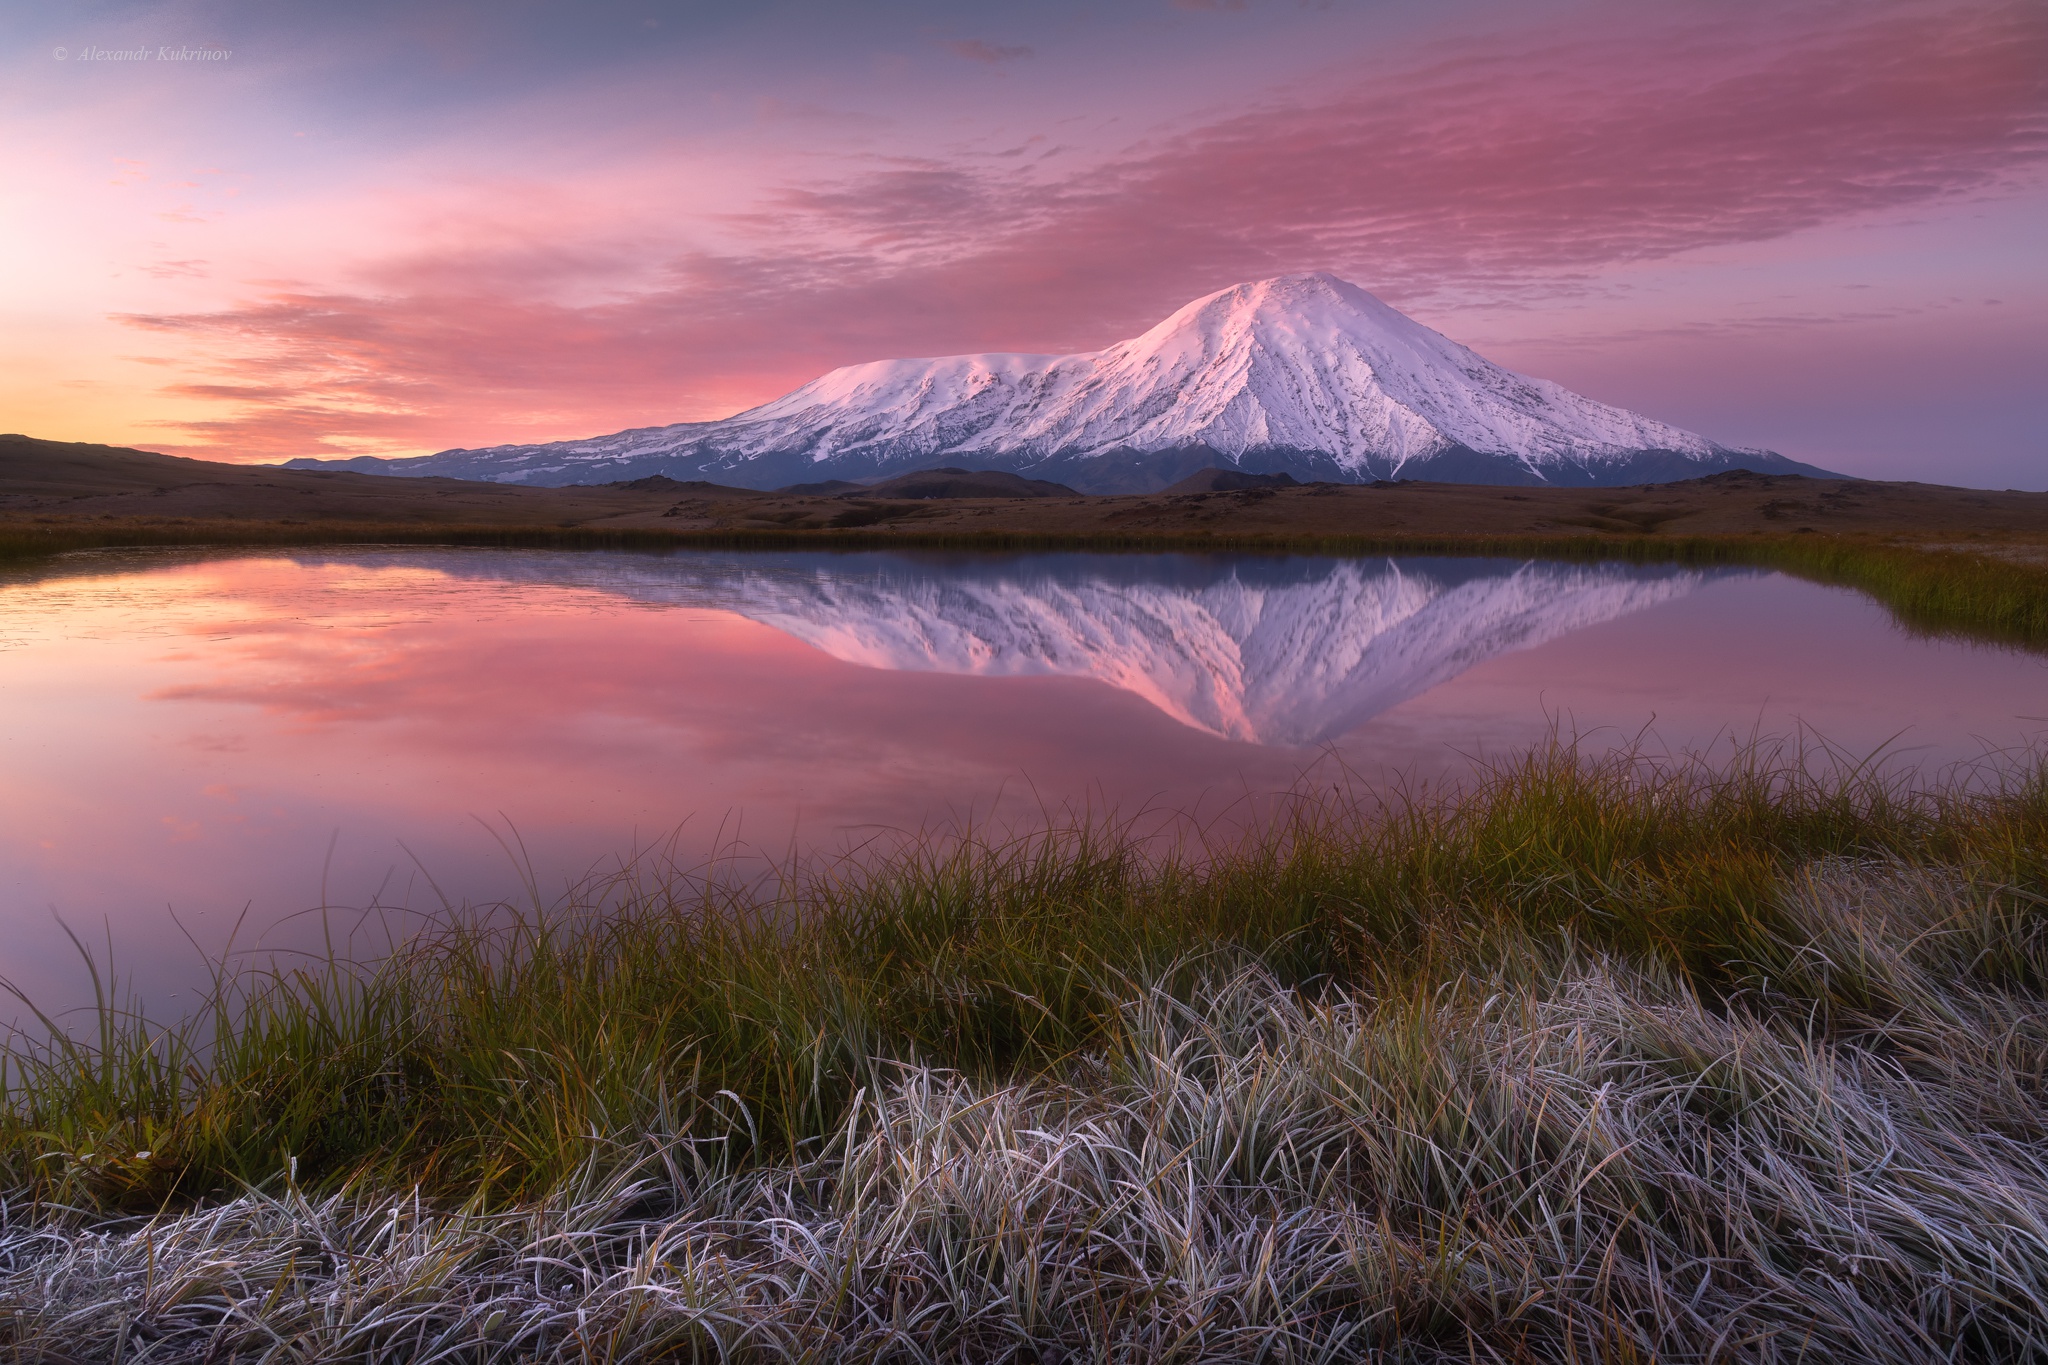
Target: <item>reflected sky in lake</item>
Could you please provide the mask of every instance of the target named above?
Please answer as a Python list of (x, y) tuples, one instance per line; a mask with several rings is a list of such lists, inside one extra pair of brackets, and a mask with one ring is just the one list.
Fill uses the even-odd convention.
[(520, 849), (545, 898), (582, 871), (671, 837), (686, 862), (724, 840), (761, 850), (845, 847), (878, 830), (929, 827), (962, 818), (1026, 824), (1063, 805), (1223, 813), (1242, 798), (1314, 779), (1438, 778), (1542, 737), (1555, 722), (1605, 744), (1638, 735), (1673, 749), (1806, 725), (1839, 748), (1938, 767), (2048, 732), (2048, 666), (2039, 655), (1905, 635), (1867, 598), (1769, 573), (1502, 561), (1149, 556), (668, 555), (377, 549), (211, 558), (189, 552), (106, 552), (0, 582), (0, 917), (0, 972), (30, 984), (76, 978), (51, 910), (96, 936), (104, 924), (145, 981), (173, 983), (197, 960), (165, 909), (211, 949), (247, 907), (246, 938), (305, 908), (521, 897)]

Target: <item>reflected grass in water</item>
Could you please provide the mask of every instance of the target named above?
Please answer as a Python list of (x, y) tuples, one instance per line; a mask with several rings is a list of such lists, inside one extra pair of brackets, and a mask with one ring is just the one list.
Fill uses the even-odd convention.
[[(1804, 755), (1753, 749), (1732, 764), (1581, 758), (1560, 746), (1501, 767), (1462, 794), (1378, 804), (1306, 793), (1260, 838), (1155, 857), (1128, 826), (1085, 824), (1011, 842), (912, 843), (749, 887), (630, 871), (550, 913), (456, 915), (383, 961), (220, 975), (210, 1020), (163, 1029), (109, 1008), (94, 1043), (14, 1039), (0, 1155), (17, 1198), (0, 1233), (2, 1336), (19, 1351), (147, 1329), (128, 1346), (293, 1337), (341, 1354), (439, 1345), (477, 1359), (730, 1353), (977, 1358), (1080, 1350), (1139, 1360), (1400, 1351), (1480, 1358), (1785, 1356), (1920, 1359), (1958, 1343), (1976, 1359), (2022, 1359), (2048, 1348), (2048, 768), (2030, 759), (1973, 788), (1917, 789), (1865, 769), (1812, 777)], [(210, 1194), (194, 1211), (109, 1226), (110, 1211), (155, 1212)]]
[(1994, 547), (1966, 549), (1863, 544), (1827, 539), (1804, 538), (1760, 546), (1746, 562), (1778, 568), (1816, 580), (1854, 588), (1880, 601), (1907, 627), (1933, 634), (1994, 641), (2036, 648), (2048, 647), (2048, 558), (2001, 558)]

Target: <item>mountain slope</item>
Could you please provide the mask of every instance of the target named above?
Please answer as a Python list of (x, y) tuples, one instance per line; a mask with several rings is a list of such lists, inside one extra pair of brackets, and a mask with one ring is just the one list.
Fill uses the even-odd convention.
[(1339, 278), (1321, 272), (1245, 283), (1196, 300), (1140, 336), (1096, 352), (1060, 357), (994, 354), (874, 362), (837, 369), (774, 401), (721, 421), (637, 429), (588, 440), (450, 451), (411, 460), (338, 462), (370, 473), (437, 474), (539, 484), (609, 481), (657, 473), (765, 488), (820, 478), (869, 478), (940, 464), (1005, 469), (1095, 492), (1153, 491), (1210, 465), (1344, 482), (1403, 477), (1490, 483), (1624, 484), (1687, 478), (1740, 466), (1766, 472), (1821, 473), (1767, 452), (1740, 450), (1501, 368)]

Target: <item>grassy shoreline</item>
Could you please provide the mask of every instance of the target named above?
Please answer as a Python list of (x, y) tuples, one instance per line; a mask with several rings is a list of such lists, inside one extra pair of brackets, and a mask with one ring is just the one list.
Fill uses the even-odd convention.
[(2048, 1333), (2048, 764), (2017, 765), (1978, 788), (1916, 788), (1863, 771), (1813, 778), (1796, 754), (1752, 752), (1730, 765), (1583, 759), (1556, 747), (1531, 753), (1460, 792), (1382, 803), (1307, 796), (1263, 833), (1162, 858), (1122, 827), (1073, 827), (1001, 843), (911, 844), (745, 888), (642, 870), (545, 912), (457, 915), (386, 960), (222, 976), (202, 1035), (109, 1009), (94, 1041), (12, 1040), (0, 1137), (0, 1341), (27, 1359), (89, 1326), (100, 1354), (306, 1337), (329, 1351), (458, 1358), (1287, 1358), (1624, 1359), (2041, 1357)]
[(391, 524), (305, 524), (197, 521), (134, 526), (0, 525), (0, 562), (28, 562), (76, 550), (181, 546), (220, 548), (395, 544), (574, 549), (871, 550), (1184, 552), (1351, 555), (1428, 554), (1749, 566), (1772, 569), (1863, 592), (1885, 605), (1907, 628), (2027, 647), (2048, 647), (2048, 562), (2016, 562), (1949, 545), (1929, 546), (1889, 539), (1812, 536), (1679, 536), (1566, 533), (1517, 535), (1255, 535), (1154, 533), (1065, 535), (1007, 533), (934, 534), (911, 531), (669, 531), (632, 528)]

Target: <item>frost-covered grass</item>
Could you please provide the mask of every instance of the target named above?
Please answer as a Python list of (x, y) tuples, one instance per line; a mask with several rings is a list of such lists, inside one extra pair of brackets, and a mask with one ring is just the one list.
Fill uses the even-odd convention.
[(1377, 807), (1304, 800), (1263, 839), (1160, 861), (1115, 828), (1071, 829), (1000, 846), (920, 844), (744, 893), (659, 878), (596, 889), (608, 913), (459, 919), (383, 962), (220, 980), (215, 1047), (110, 1010), (93, 1046), (16, 1039), (0, 1151), (11, 1195), (0, 1230), (0, 1344), (16, 1359), (1348, 1359), (2032, 1359), (2048, 1354), (2048, 779), (2020, 768), (1997, 791), (1914, 793), (1867, 774), (1809, 780), (1797, 764), (1586, 764), (1557, 749), (1532, 755), (1458, 797)]

